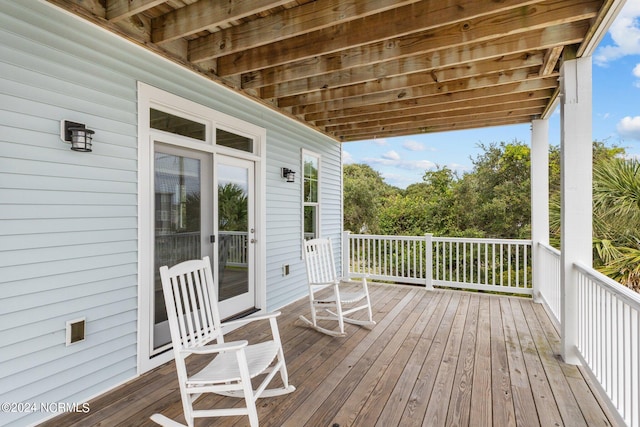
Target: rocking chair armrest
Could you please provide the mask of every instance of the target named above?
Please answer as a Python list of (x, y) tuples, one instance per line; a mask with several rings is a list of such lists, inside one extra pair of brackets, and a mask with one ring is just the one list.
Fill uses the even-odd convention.
[(203, 354), (218, 353), (228, 351), (233, 351), (238, 350), (247, 346), (249, 341), (245, 340), (238, 340), (240, 341), (235, 341), (218, 344), (210, 344), (195, 348), (186, 348), (181, 350), (182, 353), (189, 354)]
[(268, 313), (261, 313), (254, 315), (222, 323), (222, 326), (229, 326), (238, 325), (255, 321), (261, 320), (265, 320), (277, 317), (281, 314), (280, 310)]

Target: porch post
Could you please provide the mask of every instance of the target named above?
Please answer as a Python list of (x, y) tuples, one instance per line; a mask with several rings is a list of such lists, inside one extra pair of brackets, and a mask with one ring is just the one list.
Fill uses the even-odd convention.
[(350, 278), (350, 231), (344, 231), (342, 239), (342, 273), (341, 277)]
[(587, 266), (592, 266), (592, 60), (590, 56), (581, 58), (569, 58), (563, 62), (560, 75), (561, 87), (561, 310), (562, 357), (566, 363), (580, 364), (577, 354), (578, 333), (577, 276), (574, 263), (579, 262)]
[(540, 243), (549, 244), (549, 238), (549, 123), (547, 119), (532, 120), (531, 153), (531, 221), (532, 229), (531, 233), (532, 241), (532, 281), (534, 302), (541, 302), (542, 281), (545, 277), (543, 271), (542, 258)]
[(425, 285), (426, 289), (433, 290), (433, 245), (433, 233), (425, 233), (425, 257), (426, 261), (425, 270)]

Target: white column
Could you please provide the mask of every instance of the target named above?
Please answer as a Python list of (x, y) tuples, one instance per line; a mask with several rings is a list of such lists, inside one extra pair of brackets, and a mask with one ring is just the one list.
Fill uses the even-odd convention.
[(562, 357), (566, 363), (579, 364), (576, 350), (578, 334), (577, 299), (577, 277), (573, 264), (579, 262), (587, 266), (592, 266), (592, 66), (591, 57), (566, 60), (561, 67), (561, 254), (561, 291), (562, 305), (561, 309)]
[(426, 261), (425, 270), (425, 285), (426, 289), (433, 290), (433, 233), (425, 233), (425, 257)]
[(533, 298), (535, 302), (541, 302), (541, 288), (544, 277), (541, 249), (539, 243), (549, 244), (549, 123), (547, 119), (532, 120), (531, 153), (531, 200), (532, 274)]

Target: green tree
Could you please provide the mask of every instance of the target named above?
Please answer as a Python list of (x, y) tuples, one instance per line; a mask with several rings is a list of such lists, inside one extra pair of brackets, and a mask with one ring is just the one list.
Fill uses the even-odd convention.
[(343, 172), (344, 224), (344, 229), (357, 233), (379, 233), (379, 209), (385, 197), (398, 191), (395, 187), (387, 185), (380, 174), (369, 166), (364, 164), (349, 164), (344, 166)]
[(248, 217), (248, 208), (246, 192), (239, 185), (232, 183), (228, 183), (218, 187), (218, 204), (219, 226), (220, 231), (243, 231), (247, 229)]
[(456, 205), (455, 212), (460, 230), (479, 230), (488, 237), (503, 238), (530, 238), (530, 148), (519, 141), (508, 143), (503, 142), (480, 146), (484, 151), (473, 160), (473, 171), (464, 175), (456, 189)]
[(614, 158), (604, 160), (595, 165), (593, 175), (593, 195), (595, 263), (601, 272), (640, 292), (640, 162), (630, 159)]

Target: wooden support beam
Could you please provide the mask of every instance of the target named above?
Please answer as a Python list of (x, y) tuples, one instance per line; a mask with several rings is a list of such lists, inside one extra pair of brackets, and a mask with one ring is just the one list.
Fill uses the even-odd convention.
[(381, 43), (344, 51), (337, 54), (324, 56), (270, 68), (242, 75), (242, 88), (254, 88), (317, 76), (310, 90), (320, 87), (332, 87), (397, 75), (451, 66), (517, 54), (538, 54), (540, 50), (579, 41), (589, 25), (587, 21), (573, 24), (563, 24), (543, 29), (507, 36), (484, 42), (471, 42), (465, 45), (449, 47), (435, 46), (420, 36), (414, 40), (402, 39), (402, 43), (387, 44)]
[(373, 126), (366, 128), (359, 128), (341, 129), (334, 131), (327, 130), (328, 133), (332, 133), (341, 138), (364, 133), (367, 132), (371, 133), (378, 132), (392, 132), (401, 131), (407, 128), (421, 129), (422, 128), (428, 129), (434, 126), (444, 126), (461, 122), (474, 123), (486, 122), (493, 120), (524, 118), (523, 121), (530, 121), (532, 118), (540, 113), (541, 108), (532, 108), (524, 109), (512, 108), (504, 111), (481, 113), (477, 113), (460, 117), (443, 117), (435, 118), (431, 117), (418, 121), (412, 121), (397, 123), (385, 126)]
[[(479, 109), (490, 111), (495, 107), (502, 108), (510, 104), (526, 104), (533, 101), (546, 105), (552, 93), (549, 88), (530, 92), (524, 96), (520, 93), (509, 93), (495, 96), (481, 97), (459, 101), (448, 101), (445, 96), (430, 97), (430, 99), (437, 98), (445, 98), (439, 102), (434, 102), (428, 105), (424, 105), (416, 107), (410, 107), (388, 111), (373, 112), (362, 115), (343, 115), (339, 117), (325, 119), (309, 120), (322, 128), (343, 124), (353, 124), (370, 121), (378, 121), (381, 123), (388, 123), (394, 120), (402, 121), (407, 117), (419, 116), (424, 114), (435, 113), (445, 114), (450, 113), (453, 115), (468, 114), (474, 110)], [(314, 113), (306, 117), (314, 117)]]
[(262, 45), (275, 42), (357, 19), (419, 1), (420, 0), (370, 0), (365, 2), (354, 0), (318, 0), (290, 9), (285, 9), (279, 13), (266, 16), (262, 18), (218, 31), (191, 41), (189, 48), (192, 56), (196, 58), (202, 55), (214, 58), (251, 49)]
[(342, 110), (351, 108), (364, 107), (368, 105), (384, 105), (401, 100), (410, 100), (414, 98), (422, 98), (437, 95), (444, 95), (451, 96), (457, 92), (467, 92), (475, 89), (482, 90), (487, 94), (492, 94), (493, 88), (508, 85), (525, 85), (529, 91), (554, 86), (558, 82), (553, 78), (541, 79), (537, 77), (533, 79), (528, 79), (529, 74), (527, 69), (516, 71), (507, 75), (496, 75), (480, 78), (462, 79), (442, 84), (431, 84), (418, 87), (408, 88), (398, 91), (382, 92), (369, 95), (358, 96), (312, 104), (305, 104), (293, 108), (292, 113), (299, 114), (303, 109), (305, 114), (323, 111)]
[[(589, 0), (576, 5), (574, 0), (563, 0), (549, 4), (543, 4), (502, 12), (496, 15), (488, 15), (492, 8), (485, 4), (474, 2), (462, 14), (457, 6), (450, 6), (446, 9), (434, 10), (439, 3), (425, 2), (394, 9), (392, 14), (378, 14), (288, 39), (282, 42), (269, 44), (235, 54), (219, 57), (219, 74), (223, 76), (243, 73), (316, 56), (344, 50), (346, 46), (356, 47), (410, 35), (417, 32), (431, 31), (428, 35), (428, 45), (443, 47), (466, 44), (471, 40), (478, 41), (495, 40), (505, 36), (567, 23), (569, 15), (575, 22), (595, 16), (601, 0)], [(195, 52), (189, 51), (189, 59), (196, 62), (209, 58), (198, 56)], [(567, 15), (558, 8), (572, 8), (571, 14)], [(506, 2), (489, 4), (503, 6)], [(440, 29), (442, 22), (449, 23)]]
[[(349, 79), (350, 72), (332, 73), (336, 80), (329, 83), (330, 77), (326, 76), (311, 77), (307, 79), (300, 79), (269, 86), (262, 88), (262, 96), (266, 98), (280, 98), (281, 106), (293, 102), (292, 106), (301, 102), (291, 101), (286, 97), (297, 98), (293, 95), (304, 93), (306, 102), (314, 102), (311, 100), (321, 97), (325, 99), (368, 94), (374, 92), (397, 89), (434, 82), (439, 83), (464, 78), (468, 78), (529, 67), (541, 67), (543, 58), (542, 54), (519, 53), (514, 55), (504, 56), (461, 64), (455, 64), (445, 67), (426, 69), (420, 72), (362, 81), (356, 80), (358, 75), (354, 73), (353, 78)], [(342, 83), (340, 79), (345, 79), (347, 84)]]
[(435, 133), (451, 131), (499, 126), (522, 124), (528, 123), (531, 119), (528, 117), (499, 119), (488, 121), (482, 120), (478, 122), (472, 121), (462, 120), (458, 122), (450, 122), (446, 124), (418, 127), (412, 126), (402, 130), (371, 132), (365, 132), (360, 134), (346, 135), (334, 135), (337, 139), (343, 142), (349, 142), (380, 138), (413, 135), (428, 133)]
[[(327, 133), (342, 133), (348, 131), (361, 130), (375, 128), (384, 128), (398, 124), (419, 124), (430, 120), (451, 119), (457, 120), (464, 117), (468, 118), (473, 117), (474, 110), (470, 108), (465, 109), (459, 109), (455, 111), (445, 110), (419, 114), (406, 114), (400, 117), (387, 118), (376, 120), (364, 120), (352, 123), (331, 125), (323, 126)], [(507, 116), (513, 116), (517, 113), (525, 113), (529, 115), (533, 115), (538, 114), (545, 107), (546, 103), (544, 99), (538, 99), (523, 102), (506, 104), (488, 105), (481, 111), (489, 117), (498, 118), (502, 115)]]
[(556, 68), (557, 63), (563, 50), (563, 46), (557, 46), (552, 48), (548, 49), (545, 55), (544, 62), (540, 69), (539, 76), (547, 76), (553, 73)]
[[(153, 19), (151, 39), (155, 43), (162, 43), (197, 33), (204, 30), (226, 25), (233, 22), (252, 15), (261, 13), (267, 10), (289, 3), (289, 0), (239, 0), (231, 1), (209, 0), (199, 0), (199, 1), (177, 9)], [(206, 59), (214, 59), (213, 55)]]
[[(302, 36), (289, 38), (284, 42), (276, 43), (221, 57), (224, 75), (241, 73), (291, 61), (342, 50), (349, 46), (358, 46), (404, 36), (412, 33), (436, 29), (445, 23), (449, 25), (511, 9), (524, 7), (536, 2), (532, 0), (509, 0), (481, 4), (473, 0), (463, 0), (457, 3), (424, 1), (391, 10), (389, 13), (381, 13), (350, 21), (317, 31), (310, 32)], [(196, 62), (209, 58), (210, 51), (190, 51), (190, 59)], [(468, 30), (463, 23), (458, 32)]]
[(106, 0), (106, 19), (112, 22), (116, 22), (140, 13), (164, 3), (166, 0)]

